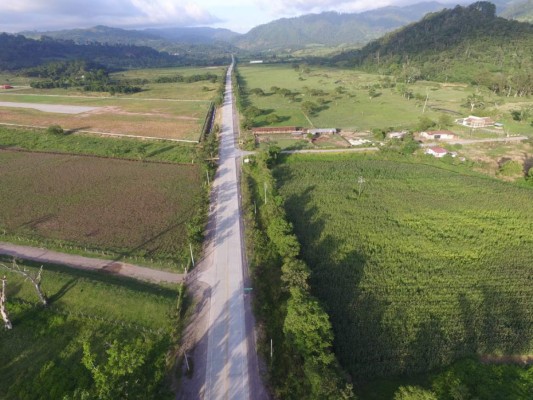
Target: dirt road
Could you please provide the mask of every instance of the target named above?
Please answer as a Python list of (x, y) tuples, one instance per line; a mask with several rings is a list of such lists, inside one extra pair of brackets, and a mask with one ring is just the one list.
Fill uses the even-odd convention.
[(45, 263), (58, 264), (67, 266), (78, 269), (100, 271), (111, 274), (121, 276), (157, 283), (167, 282), (170, 283), (181, 283), (184, 279), (184, 275), (170, 272), (157, 270), (126, 263), (110, 260), (92, 258), (69, 254), (33, 247), (16, 245), (8, 243), (0, 242), (0, 254), (22, 260), (27, 260)]
[(0, 107), (17, 108), (27, 108), (34, 109), (39, 111), (52, 113), (71, 114), (78, 114), (97, 110), (99, 107), (78, 106), (68, 105), (49, 104), (31, 103), (4, 102), (0, 102)]

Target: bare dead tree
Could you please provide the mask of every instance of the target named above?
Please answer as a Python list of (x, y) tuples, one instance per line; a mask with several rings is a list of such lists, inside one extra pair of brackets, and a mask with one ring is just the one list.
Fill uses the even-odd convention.
[(0, 266), (8, 270), (12, 271), (21, 275), (27, 280), (31, 282), (35, 289), (41, 302), (44, 306), (48, 306), (48, 300), (41, 287), (41, 281), (43, 269), (43, 266), (41, 266), (37, 274), (33, 274), (28, 270), (24, 267), (18, 265), (15, 259), (13, 259), (12, 265), (0, 264)]
[(12, 329), (12, 324), (9, 319), (9, 317), (7, 311), (5, 307), (6, 299), (6, 287), (7, 277), (5, 276), (1, 279), (2, 281), (2, 289), (0, 295), (0, 314), (4, 322), (5, 328), (6, 329)]

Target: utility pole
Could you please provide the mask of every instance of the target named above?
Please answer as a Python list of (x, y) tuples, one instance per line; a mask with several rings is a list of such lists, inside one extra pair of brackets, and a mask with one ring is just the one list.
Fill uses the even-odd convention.
[(359, 176), (358, 181), (358, 196), (359, 198), (362, 192), (363, 185), (365, 182), (365, 180), (363, 176)]
[(190, 254), (193, 268), (195, 265), (195, 263), (193, 253), (192, 245), (193, 244), (189, 243), (190, 250)]
[(429, 97), (428, 89), (426, 89), (426, 97), (425, 102), (423, 108), (423, 113), (425, 113), (425, 111)]

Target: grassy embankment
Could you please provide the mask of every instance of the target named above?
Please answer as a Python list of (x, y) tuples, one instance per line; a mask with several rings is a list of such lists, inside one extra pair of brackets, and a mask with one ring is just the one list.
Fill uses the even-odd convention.
[[(0, 397), (7, 400), (36, 399), (70, 399), (91, 398), (108, 399), (128, 394), (128, 398), (143, 399), (150, 398), (171, 399), (171, 377), (180, 331), (181, 291), (179, 287), (166, 287), (46, 264), (43, 274), (42, 287), (49, 300), (49, 305), (46, 309), (37, 303), (38, 298), (32, 286), (19, 275), (3, 269), (0, 273), (7, 276), (7, 307), (13, 326), (12, 330), (0, 330), (0, 375)], [(106, 375), (102, 381), (83, 364), (84, 344), (89, 346), (90, 354), (96, 357), (94, 362)], [(25, 264), (26, 268), (33, 273), (37, 272), (37, 266)], [(120, 355), (113, 359), (110, 355), (118, 350)], [(81, 397), (82, 392), (88, 393), (89, 397)], [(103, 394), (105, 386), (109, 391), (107, 395)], [(0, 262), (10, 264), (9, 259)], [(135, 360), (127, 359), (134, 354)]]
[[(437, 160), (412, 158), (388, 159), (379, 156), (291, 156), (275, 170), (287, 214), (302, 245), (301, 254), (310, 267), (312, 292), (323, 302), (332, 322), (335, 335), (335, 351), (342, 364), (358, 382), (398, 375), (410, 376), (445, 367), (458, 359), (470, 357), (532, 354), (533, 346), (533, 292), (532, 269), (533, 189), (477, 175), (464, 167), (451, 166)], [(524, 393), (517, 380), (511, 380), (507, 389)], [(472, 392), (476, 383), (467, 379), (468, 372), (462, 378)], [(364, 177), (363, 185), (358, 185), (358, 177)]]

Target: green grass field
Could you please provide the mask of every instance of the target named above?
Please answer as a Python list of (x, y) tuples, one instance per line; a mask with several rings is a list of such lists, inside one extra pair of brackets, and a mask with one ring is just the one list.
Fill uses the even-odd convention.
[(76, 248), (103, 251), (108, 258), (139, 257), (148, 260), (154, 259), (162, 263), (162, 267), (174, 269), (186, 265), (188, 246), (187, 226), (202, 207), (202, 196), (201, 177), (199, 165), (176, 165), (78, 156), (6, 151), (0, 151), (1, 178), (0, 201), (3, 205), (0, 212), (0, 219), (4, 240), (33, 241), (43, 245), (55, 247), (72, 246)]
[[(401, 374), (413, 374), (443, 367), (462, 357), (492, 354), (530, 354), (533, 349), (533, 257), (530, 250), (533, 243), (533, 190), (478, 175), (463, 167), (454, 167), (434, 160), (401, 158), (395, 161), (375, 156), (291, 156), (275, 170), (288, 215), (302, 246), (302, 256), (312, 269), (312, 285), (317, 296), (324, 302), (335, 330), (335, 350), (344, 367), (358, 380)], [(365, 178), (361, 187), (358, 183), (358, 177)]]
[(82, 134), (74, 134), (60, 135), (50, 134), (41, 129), (21, 128), (0, 126), (0, 147), (22, 149), (34, 151), (62, 152), (119, 158), (180, 163), (190, 163), (197, 160), (197, 147), (193, 144), (165, 142), (159, 141), (142, 141), (131, 138), (116, 138)]
[[(143, 365), (135, 371), (129, 388), (135, 388), (133, 380), (141, 376), (142, 389), (138, 388), (131, 398), (171, 398), (167, 376), (169, 367), (165, 360), (171, 345), (173, 333), (179, 323), (179, 316), (175, 313), (179, 289), (159, 286), (51, 265), (46, 265), (43, 275), (42, 285), (50, 304), (46, 310), (37, 304), (37, 296), (33, 288), (18, 275), (2, 269), (1, 274), (7, 276), (7, 307), (14, 329), (0, 331), (0, 398), (7, 400), (36, 399), (62, 399), (67, 395), (72, 396), (75, 391), (87, 390), (94, 394), (95, 383), (87, 368), (82, 363), (82, 346), (84, 342), (90, 343), (92, 351), (97, 354), (97, 363), (104, 363), (105, 352), (116, 339), (120, 344), (137, 343), (138, 357), (144, 359)], [(37, 270), (35, 264), (25, 266), (34, 274)]]
[[(511, 98), (499, 97), (484, 89), (461, 84), (446, 84), (422, 81), (407, 85), (413, 96), (409, 101), (401, 96), (397, 88), (387, 87), (386, 77), (352, 70), (310, 66), (308, 70), (304, 68), (296, 69), (287, 64), (269, 65), (239, 65), (239, 72), (246, 82), (248, 91), (258, 87), (265, 92), (265, 96), (250, 94), (249, 99), (251, 104), (265, 111), (263, 115), (255, 118), (256, 126), (266, 126), (268, 115), (275, 114), (280, 117), (280, 121), (271, 125), (290, 125), (325, 128), (334, 127), (346, 130), (364, 131), (376, 128), (413, 129), (417, 124), (420, 117), (425, 116), (437, 122), (440, 115), (445, 113), (455, 118), (472, 114), (491, 115), (506, 125), (506, 130), (512, 133), (531, 134), (533, 130), (529, 124), (512, 121), (509, 109), (531, 106), (527, 98)], [(485, 109), (471, 112), (469, 108), (462, 106), (468, 96), (477, 91), (484, 97)], [(322, 101), (321, 110), (314, 115), (305, 115), (302, 111), (302, 102), (311, 101), (318, 104)], [(300, 94), (293, 99), (271, 92), (273, 86), (287, 89)], [(377, 96), (370, 99), (368, 85), (376, 85)], [(458, 126), (449, 127), (460, 134), (466, 133)], [(324, 94), (313, 94), (313, 90), (322, 90)], [(428, 100), (425, 112), (424, 105), (426, 96)]]

